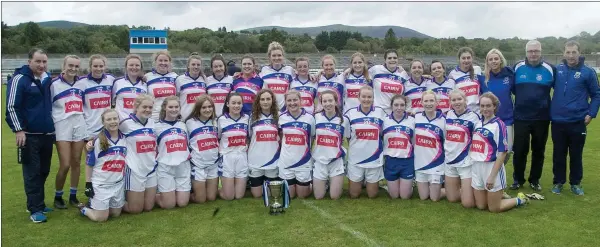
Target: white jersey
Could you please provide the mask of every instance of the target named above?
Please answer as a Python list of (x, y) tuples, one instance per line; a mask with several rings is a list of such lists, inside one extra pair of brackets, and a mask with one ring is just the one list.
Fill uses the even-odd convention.
[(147, 85), (141, 81), (141, 77), (134, 83), (130, 81), (126, 74), (126, 76), (117, 78), (114, 80), (112, 88), (112, 103), (115, 104), (115, 109), (118, 113), (119, 117), (121, 121), (129, 117), (129, 115), (133, 113), (134, 103), (136, 98), (141, 94), (147, 94)]
[(345, 80), (346, 94), (346, 98), (344, 101), (344, 112), (352, 108), (358, 107), (360, 104), (359, 97), (358, 97), (360, 89), (361, 88), (366, 85), (372, 86), (371, 82), (370, 82), (362, 75), (357, 76), (351, 73), (350, 73)]
[(101, 134), (106, 136), (108, 141), (108, 149), (104, 151), (101, 150), (100, 142), (98, 138), (94, 139), (94, 148), (87, 153), (86, 164), (93, 167), (93, 173), (92, 171), (91, 181), (94, 185), (109, 184), (113, 184), (123, 180), (123, 171), (125, 167), (127, 150), (125, 138), (119, 131), (119, 138), (116, 140), (111, 140), (109, 132), (105, 131)]
[(180, 121), (171, 121), (161, 120), (155, 124), (154, 130), (157, 136), (157, 142), (158, 146), (156, 159), (159, 163), (171, 166), (175, 166), (179, 165), (185, 161), (189, 160), (190, 154), (188, 146), (188, 137), (186, 125)]
[(405, 113), (401, 119), (395, 119), (392, 113), (384, 119), (383, 130), (383, 142), (384, 144), (383, 155), (396, 158), (409, 158), (413, 157), (413, 149), (415, 121), (414, 117), (410, 116), (409, 114)]
[(207, 86), (202, 75), (197, 78), (192, 78), (187, 71), (185, 74), (178, 76), (175, 80), (175, 82), (180, 101), (181, 113), (182, 119), (186, 119), (191, 113), (196, 102), (196, 98), (206, 93), (206, 88)]
[(329, 119), (326, 115), (324, 111), (315, 114), (315, 145), (312, 151), (312, 156), (315, 161), (321, 164), (329, 164), (339, 159), (344, 159), (346, 155), (346, 149), (342, 146), (345, 133), (345, 127), (343, 121), (344, 119), (336, 115)]
[(175, 80), (178, 75), (174, 72), (170, 72), (166, 74), (161, 74), (154, 70), (145, 74), (147, 80), (148, 94), (152, 95), (155, 98), (152, 113), (152, 118), (155, 122), (159, 120), (159, 115), (161, 108), (163, 102), (165, 98), (169, 96), (173, 96), (177, 95), (177, 90)]
[(383, 150), (382, 133), (383, 124), (386, 114), (382, 108), (374, 106), (367, 113), (363, 113), (360, 106), (348, 110), (345, 114), (345, 118), (344, 122), (347, 122), (346, 138), (349, 138), (349, 147), (348, 164), (351, 165), (363, 168), (373, 168), (381, 166), (381, 155)]
[(469, 71), (466, 72), (462, 71), (459, 66), (458, 66), (449, 73), (449, 77), (455, 81), (455, 88), (462, 90), (466, 94), (467, 106), (470, 110), (476, 113), (479, 113), (479, 97), (481, 89), (480, 88), (480, 84), (483, 82), (480, 82), (478, 76), (481, 76), (481, 68), (477, 66), (474, 67), (474, 80), (470, 79)]
[(52, 116), (54, 123), (64, 120), (73, 115), (83, 115), (83, 97), (85, 89), (85, 85), (83, 81), (77, 80), (72, 84), (67, 83), (63, 78), (61, 74), (58, 77), (53, 79), (50, 86), (50, 92), (52, 99)]
[(213, 124), (213, 120), (208, 120), (205, 122), (195, 118), (190, 118), (186, 123), (190, 149), (191, 149), (191, 160), (194, 166), (201, 168), (205, 168), (214, 165), (217, 161), (219, 157), (219, 144), (217, 127)]
[(497, 117), (495, 117), (484, 124), (483, 121), (479, 121), (475, 124), (475, 128), (469, 153), (469, 157), (474, 161), (487, 162), (492, 162), (496, 161), (498, 153), (507, 152), (507, 131), (504, 122)]
[(438, 108), (444, 113), (448, 112), (451, 108), (450, 98), (449, 95), (450, 91), (455, 88), (455, 84), (454, 80), (446, 77), (444, 77), (444, 82), (438, 83), (433, 80), (428, 84), (427, 89), (432, 91), (437, 94), (438, 104)]
[(121, 132), (125, 135), (126, 147), (128, 151), (128, 155), (126, 157), (126, 164), (132, 171), (141, 176), (146, 176), (153, 172), (156, 167), (156, 157), (157, 153), (156, 148), (156, 136), (154, 130), (154, 122), (151, 118), (147, 120), (146, 124), (142, 124), (138, 118), (133, 113), (129, 117), (121, 122), (119, 128)]
[(299, 91), (301, 95), (301, 103), (306, 112), (310, 114), (314, 114), (314, 106), (316, 95), (317, 88), (317, 84), (313, 82), (308, 79), (303, 82), (297, 76), (291, 83), (290, 88)]
[(250, 168), (257, 169), (263, 169), (268, 170), (276, 168), (277, 163), (280, 153), (279, 139), (280, 140), (278, 129), (278, 123), (274, 122), (272, 115), (265, 115), (260, 112), (260, 119), (250, 124), (250, 137), (251, 139), (248, 152), (248, 164)]
[(80, 78), (80, 79), (84, 85), (84, 104), (83, 106), (84, 116), (86, 123), (88, 136), (96, 135), (103, 127), (101, 116), (104, 111), (111, 108), (111, 100), (112, 88), (115, 78), (111, 75), (105, 74), (104, 73), (100, 79), (95, 79), (90, 75)]
[(375, 65), (369, 69), (369, 74), (372, 78), (372, 82), (374, 91), (374, 105), (383, 108), (384, 112), (391, 113), (391, 99), (393, 95), (400, 94), (404, 94), (405, 91), (404, 84), (409, 78), (408, 74), (401, 67), (397, 67), (395, 71), (390, 71), (383, 65)]
[(454, 110), (448, 111), (446, 117), (446, 137), (444, 146), (445, 154), (445, 163), (452, 166), (459, 167), (463, 166), (464, 164), (463, 160), (467, 157), (471, 143), (474, 126), (479, 121), (479, 116), (473, 112), (467, 109), (465, 112), (458, 116)]
[(288, 89), (294, 77), (295, 77), (294, 70), (291, 66), (284, 65), (278, 71), (270, 66), (263, 66), (260, 71), (259, 76), (264, 80), (263, 88), (267, 88), (273, 91), (275, 95), (276, 99), (279, 109), (283, 109), (285, 102), (284, 96)]
[(223, 115), (218, 118), (218, 129), (220, 141), (220, 154), (222, 155), (233, 152), (246, 152), (247, 150), (248, 129), (249, 117), (247, 114), (241, 114), (238, 119), (232, 119), (228, 113), (224, 113)]
[(296, 171), (309, 171), (312, 169), (311, 156), (311, 139), (315, 131), (315, 118), (302, 109), (301, 113), (296, 119), (288, 112), (282, 113), (279, 118), (279, 125), (282, 135), (281, 153), (278, 162), (278, 167), (286, 169), (290, 169)]
[(223, 112), (223, 108), (225, 104), (226, 97), (232, 89), (233, 76), (226, 75), (219, 80), (215, 79), (212, 75), (207, 78), (207, 92), (211, 97), (215, 105), (215, 111), (217, 116), (221, 116)]
[(415, 142), (414, 146), (415, 162), (414, 161), (416, 171), (420, 171), (428, 174), (443, 175), (444, 169), (445, 154), (444, 151), (446, 118), (440, 110), (437, 110), (434, 118), (430, 120), (427, 117), (424, 112), (415, 115)]
[[(346, 92), (345, 81), (342, 75), (334, 74), (332, 77), (328, 78), (324, 75), (321, 75), (317, 87), (317, 93), (316, 98), (319, 99), (321, 93), (327, 90), (330, 90), (336, 93), (338, 98), (339, 104), (340, 109), (343, 109), (343, 103), (346, 97)], [(315, 113), (323, 110), (319, 100), (316, 100)]]
[(419, 85), (411, 78), (405, 82), (404, 87), (405, 85), (405, 96), (410, 99), (410, 103), (407, 107), (406, 111), (412, 113), (413, 115), (420, 112), (423, 112), (424, 110), (421, 100), (422, 100), (423, 91), (427, 91), (428, 85), (432, 82), (428, 79), (422, 77)]

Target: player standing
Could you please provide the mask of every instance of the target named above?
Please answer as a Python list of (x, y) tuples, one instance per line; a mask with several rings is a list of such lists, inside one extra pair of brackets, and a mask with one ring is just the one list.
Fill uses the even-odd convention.
[(428, 84), (427, 90), (430, 90), (437, 94), (438, 102), (438, 108), (444, 113), (448, 112), (451, 108), (450, 100), (449, 96), (449, 92), (455, 88), (455, 80), (451, 79), (446, 76), (446, 70), (444, 65), (441, 61), (433, 60), (430, 66), (431, 75), (432, 75), (431, 83)]
[(125, 68), (126, 72), (125, 76), (117, 78), (114, 80), (112, 88), (112, 104), (115, 105), (115, 109), (119, 115), (119, 119), (123, 120), (130, 117), (128, 116), (133, 112), (135, 99), (141, 94), (146, 94), (148, 89), (147, 85), (143, 80), (143, 64), (140, 56), (133, 54), (129, 54), (125, 59)]
[(225, 66), (225, 62), (224, 58), (220, 55), (216, 55), (211, 58), (211, 65), (212, 75), (207, 78), (207, 92), (211, 97), (215, 105), (215, 110), (217, 117), (223, 115), (223, 108), (227, 97), (232, 88), (233, 77), (227, 74), (227, 70)]
[(479, 96), (482, 91), (486, 91), (484, 87), (483, 89), (481, 83), (485, 79), (481, 74), (481, 68), (478, 66), (473, 66), (474, 51), (468, 47), (463, 47), (458, 50), (459, 65), (449, 73), (449, 77), (455, 81), (455, 87), (465, 92), (467, 99), (467, 108), (475, 113), (479, 113), (478, 104)]
[(410, 100), (411, 104), (407, 108), (407, 112), (413, 116), (418, 113), (422, 112), (424, 109), (421, 100), (423, 92), (426, 91), (431, 81), (430, 79), (423, 77), (424, 65), (421, 60), (413, 60), (410, 64), (410, 79), (404, 83), (405, 91), (404, 95), (406, 95)]
[(252, 113), (252, 109), (253, 103), (257, 93), (263, 88), (263, 80), (256, 74), (255, 65), (255, 59), (250, 55), (244, 55), (241, 60), (242, 66), (242, 73), (233, 81), (232, 86), (232, 90), (240, 94), (243, 98), (243, 104), (242, 113), (249, 115)]
[(309, 73), (309, 59), (305, 57), (300, 57), (295, 60), (296, 66), (297, 75), (291, 83), (290, 88), (300, 92), (302, 99), (302, 108), (310, 114), (314, 114), (314, 104), (317, 88), (317, 84), (311, 80)]
[(101, 116), (105, 110), (111, 108), (111, 102), (112, 86), (115, 79), (112, 75), (105, 73), (106, 63), (106, 59), (103, 55), (95, 54), (90, 57), (89, 66), (90, 74), (80, 79), (85, 85), (83, 110), (87, 128), (86, 136), (85, 140), (90, 140), (98, 135), (103, 127)]
[(384, 65), (375, 65), (369, 69), (369, 73), (372, 77), (373, 81), (374, 97), (374, 105), (382, 108), (387, 114), (391, 113), (391, 106), (389, 105), (392, 97), (397, 94), (404, 94), (405, 90), (404, 84), (409, 78), (409, 76), (405, 70), (399, 65), (398, 60), (399, 59), (398, 54), (395, 50), (387, 50), (384, 55), (385, 63)]
[(283, 110), (285, 105), (284, 95), (288, 90), (291, 82), (295, 76), (294, 69), (290, 66), (284, 64), (284, 48), (279, 42), (271, 42), (268, 47), (267, 55), (270, 63), (268, 66), (262, 66), (259, 76), (264, 80), (263, 88), (269, 88), (276, 96), (276, 100), (279, 109)]
[(206, 93), (206, 82), (207, 78), (204, 74), (202, 67), (202, 58), (194, 53), (187, 59), (187, 71), (182, 75), (177, 76), (175, 82), (180, 101), (181, 109), (181, 115), (182, 119), (187, 119), (193, 108), (198, 97)]
[(358, 97), (358, 94), (361, 88), (366, 85), (372, 86), (372, 82), (367, 66), (366, 60), (363, 54), (359, 52), (352, 54), (350, 61), (351, 61), (349, 73), (346, 74), (345, 79), (346, 94), (346, 98), (343, 103), (344, 108), (344, 112), (349, 109), (357, 107), (360, 105), (360, 101)]
[(159, 121), (160, 108), (165, 98), (169, 96), (173, 96), (177, 95), (177, 90), (175, 80), (178, 75), (174, 72), (171, 72), (172, 62), (172, 58), (168, 51), (158, 51), (153, 56), (154, 67), (151, 72), (145, 74), (146, 83), (148, 88), (148, 93), (155, 98), (153, 107), (152, 118), (155, 122)]
[[(336, 60), (333, 56), (328, 54), (322, 57), (321, 62), (321, 66), (323, 71), (322, 75), (318, 79), (317, 94), (317, 98), (320, 98), (320, 93), (325, 91), (330, 90), (336, 93), (337, 98), (340, 99), (338, 103), (341, 109), (343, 109), (346, 96), (346, 92), (344, 76), (338, 74), (335, 70), (336, 64)], [(323, 110), (322, 106), (318, 103), (315, 107), (315, 113)]]

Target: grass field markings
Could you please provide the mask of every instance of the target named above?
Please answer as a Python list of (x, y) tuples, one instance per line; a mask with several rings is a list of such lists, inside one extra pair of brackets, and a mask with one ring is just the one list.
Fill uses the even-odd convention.
[(344, 231), (349, 233), (356, 238), (364, 242), (370, 246), (381, 246), (374, 240), (370, 238), (361, 232), (354, 229), (341, 222), (336, 218), (322, 209), (315, 205), (314, 202), (306, 200), (302, 200), (302, 203), (306, 206), (316, 211), (324, 218), (328, 220), (334, 224), (340, 229)]

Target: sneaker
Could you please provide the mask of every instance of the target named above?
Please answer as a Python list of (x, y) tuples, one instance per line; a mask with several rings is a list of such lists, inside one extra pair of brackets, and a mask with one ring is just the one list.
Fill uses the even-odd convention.
[(521, 183), (520, 185), (519, 183), (515, 181), (510, 187), (511, 190), (517, 190), (521, 187)]
[(561, 194), (563, 187), (563, 185), (561, 184), (554, 184), (552, 188), (551, 192), (555, 194)]
[(517, 199), (518, 197), (521, 201), (521, 204), (520, 204), (516, 206), (521, 206), (525, 205), (529, 203), (529, 198), (527, 198), (527, 197), (524, 193), (520, 192), (519, 192), (517, 196)]
[[(48, 207), (45, 207), (43, 211), (41, 212), (44, 214), (46, 214), (53, 211), (53, 209)], [(27, 209), (26, 208), (26, 212), (30, 213), (31, 212)]]
[(58, 209), (67, 209), (67, 207), (65, 203), (65, 202), (62, 197), (55, 197), (54, 202), (54, 207)]
[(78, 207), (78, 206), (80, 203), (78, 199), (76, 197), (72, 196), (71, 198), (70, 196), (69, 202), (71, 205), (72, 206)]
[(530, 183), (530, 186), (532, 190), (537, 191), (538, 191), (538, 192), (542, 190), (542, 188), (540, 184), (538, 183)]
[(35, 213), (30, 215), (30, 220), (31, 218), (32, 222), (37, 223), (47, 222), (47, 217), (41, 212), (37, 212)]
[(584, 194), (583, 188), (579, 185), (571, 185), (571, 192), (575, 193), (574, 194), (579, 196), (583, 196)]

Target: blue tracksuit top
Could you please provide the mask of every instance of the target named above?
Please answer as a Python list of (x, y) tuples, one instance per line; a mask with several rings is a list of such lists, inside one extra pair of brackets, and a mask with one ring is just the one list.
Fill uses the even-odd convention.
[(550, 101), (551, 103), (550, 92), (551, 88), (554, 82), (555, 74), (555, 69), (553, 65), (542, 61), (536, 66), (529, 64), (527, 60), (518, 63), (514, 66), (515, 76), (515, 95), (514, 118), (516, 120), (530, 121), (537, 120), (550, 120)]
[(513, 101), (511, 96), (514, 92), (515, 86), (514, 72), (511, 67), (505, 66), (497, 75), (490, 70), (490, 77), (487, 83), (487, 87), (488, 91), (492, 92), (500, 101), (500, 105), (498, 111), (496, 115), (508, 126), (513, 125)]

